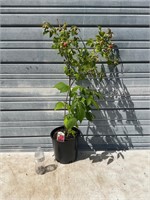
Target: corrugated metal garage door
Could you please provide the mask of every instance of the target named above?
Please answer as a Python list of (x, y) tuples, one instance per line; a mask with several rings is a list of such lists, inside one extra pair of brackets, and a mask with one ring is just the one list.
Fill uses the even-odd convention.
[(31, 150), (37, 146), (41, 146), (48, 150), (52, 148), (49, 132), (56, 126), (62, 125), (63, 111), (53, 111), (56, 100), (65, 98), (52, 88), (54, 84), (62, 80), (67, 80), (63, 73), (63, 64), (62, 60), (51, 47), (51, 42), (49, 38), (42, 35), (42, 30), (41, 25), (44, 21), (48, 21), (56, 26), (58, 18), (60, 23), (66, 22), (70, 25), (78, 25), (81, 29), (81, 35), (84, 40), (92, 36), (96, 33), (98, 24), (104, 27), (110, 27), (114, 33), (114, 41), (118, 45), (123, 65), (118, 66), (118, 77), (104, 81), (103, 86), (107, 95), (106, 102), (101, 102), (102, 107), (101, 111), (96, 112), (97, 117), (93, 124), (84, 121), (81, 127), (84, 136), (80, 143), (80, 148), (85, 149), (94, 148), (94, 150), (120, 148), (150, 148), (150, 123), (149, 100), (150, 91), (149, 87), (150, 51), (150, 31), (149, 24), (150, 20), (149, 11), (149, 0), (129, 1), (115, 0), (99, 1), (95, 0), (91, 1), (87, 0), (24, 0), (1, 0), (1, 83), (0, 87), (1, 95), (1, 144), (2, 150)]

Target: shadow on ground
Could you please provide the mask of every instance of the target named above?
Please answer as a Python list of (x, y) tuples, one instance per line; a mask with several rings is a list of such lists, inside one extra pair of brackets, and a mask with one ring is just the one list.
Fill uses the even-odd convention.
[(116, 157), (118, 159), (124, 159), (124, 155), (123, 155), (125, 151), (106, 151), (99, 153), (97, 153), (93, 151), (88, 152), (80, 151), (78, 155), (78, 161), (81, 160), (83, 160), (89, 158), (90, 161), (91, 159), (92, 163), (101, 162), (106, 160), (107, 161), (107, 165), (111, 164), (114, 160), (115, 162)]

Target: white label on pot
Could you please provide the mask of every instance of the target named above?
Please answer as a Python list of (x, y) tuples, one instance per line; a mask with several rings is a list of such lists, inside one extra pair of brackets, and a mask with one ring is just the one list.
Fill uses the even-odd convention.
[(64, 142), (65, 138), (65, 134), (63, 132), (59, 131), (57, 134), (57, 141), (62, 142)]

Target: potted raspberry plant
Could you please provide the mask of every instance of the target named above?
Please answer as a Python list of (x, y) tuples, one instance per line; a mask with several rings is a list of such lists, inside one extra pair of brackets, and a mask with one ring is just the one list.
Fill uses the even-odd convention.
[(53, 26), (46, 21), (43, 25), (43, 35), (48, 34), (51, 39), (52, 37), (52, 48), (56, 50), (60, 56), (64, 58), (64, 72), (68, 79), (68, 83), (62, 81), (53, 86), (61, 92), (59, 93), (65, 93), (66, 97), (64, 101), (57, 102), (55, 106), (55, 110), (64, 109), (64, 125), (60, 127), (55, 128), (51, 133), (54, 149), (55, 156), (56, 160), (62, 163), (69, 163), (75, 161), (77, 157), (77, 145), (78, 137), (81, 133), (78, 128), (84, 119), (91, 121), (95, 118), (92, 112), (93, 107), (99, 110), (99, 105), (97, 102), (98, 99), (103, 98), (103, 94), (98, 90), (91, 85), (91, 80), (97, 79), (101, 82), (105, 74), (103, 68), (98, 68), (96, 63), (101, 63), (105, 62), (109, 65), (115, 67), (118, 63), (118, 59), (115, 55), (113, 49), (114, 44), (111, 42), (112, 36), (112, 32), (109, 28), (106, 32), (99, 26), (98, 28), (98, 32), (94, 39), (90, 38), (85, 42), (83, 40), (80, 36), (80, 29), (76, 26), (68, 27), (66, 23), (62, 25), (58, 24), (58, 28)]

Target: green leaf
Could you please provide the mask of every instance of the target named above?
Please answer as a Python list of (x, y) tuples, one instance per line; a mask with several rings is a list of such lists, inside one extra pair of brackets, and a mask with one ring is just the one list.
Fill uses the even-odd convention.
[(58, 45), (56, 44), (52, 44), (52, 48), (55, 49), (59, 48), (58, 47)]
[(58, 110), (64, 108), (65, 106), (64, 102), (58, 102), (57, 104), (56, 102), (55, 109), (56, 110)]
[(49, 31), (45, 29), (44, 28), (43, 35), (44, 35), (48, 33)]
[(100, 26), (98, 26), (99, 31), (103, 30), (102, 29), (102, 27)]
[(76, 92), (80, 87), (78, 86), (76, 86), (72, 88), (72, 92)]
[(99, 109), (100, 108), (97, 102), (93, 99), (92, 98), (92, 103), (95, 107), (95, 108)]
[(74, 100), (77, 95), (77, 91), (79, 88), (79, 86), (76, 86), (72, 88), (70, 95), (72, 98), (73, 96)]
[(92, 102), (92, 100), (90, 96), (88, 99), (87, 97), (87, 105), (89, 106)]
[(74, 75), (77, 81), (78, 80), (80, 79), (80, 74), (77, 73), (75, 74)]
[(77, 107), (78, 108), (77, 113), (77, 118), (80, 122), (80, 124), (83, 120), (85, 116), (85, 111), (84, 107), (82, 103), (79, 103)]
[(93, 38), (92, 40), (91, 38), (87, 40), (86, 45), (93, 47), (94, 45), (94, 43)]
[(49, 37), (52, 37), (53, 35), (53, 30), (50, 30), (49, 33)]
[(90, 112), (87, 112), (86, 115), (86, 119), (90, 121), (94, 121), (92, 120), (96, 117)]
[(64, 120), (64, 124), (67, 129), (72, 129), (77, 123), (77, 119), (74, 117), (66, 116)]
[(54, 87), (55, 89), (56, 87), (59, 91), (60, 90), (61, 93), (69, 91), (70, 87), (66, 84), (62, 82), (57, 83)]

